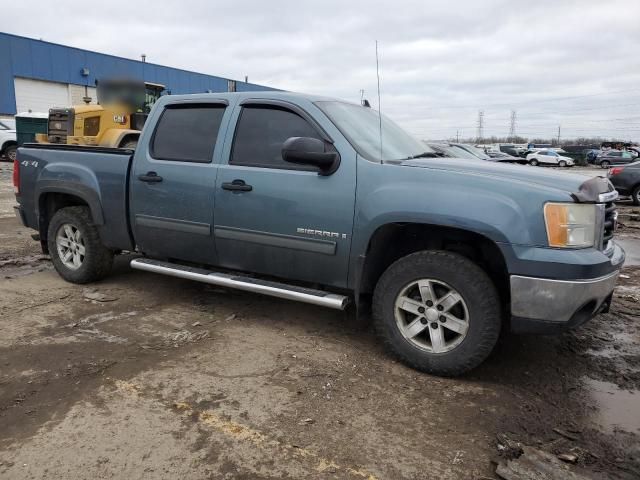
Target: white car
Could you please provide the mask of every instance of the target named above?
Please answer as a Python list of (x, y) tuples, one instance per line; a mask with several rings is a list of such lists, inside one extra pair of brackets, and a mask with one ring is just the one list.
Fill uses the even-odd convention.
[(17, 144), (15, 120), (0, 119), (0, 156), (9, 161), (14, 161), (16, 157)]
[(528, 163), (533, 166), (542, 165), (556, 165), (561, 167), (574, 166), (574, 161), (571, 157), (564, 156), (551, 149), (542, 149), (528, 154), (526, 158)]

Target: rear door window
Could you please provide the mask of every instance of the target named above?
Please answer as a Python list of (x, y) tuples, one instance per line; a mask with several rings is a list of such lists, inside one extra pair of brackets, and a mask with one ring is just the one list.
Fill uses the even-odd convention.
[(211, 163), (218, 133), (225, 110), (225, 105), (219, 104), (186, 104), (184, 105), (170, 105), (163, 112), (155, 130), (151, 145), (151, 155), (154, 159), (202, 163)]

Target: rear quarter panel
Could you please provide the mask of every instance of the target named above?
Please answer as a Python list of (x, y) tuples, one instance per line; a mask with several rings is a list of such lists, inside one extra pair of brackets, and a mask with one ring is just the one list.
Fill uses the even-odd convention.
[(100, 149), (93, 149), (85, 147), (48, 148), (44, 147), (24, 147), (19, 149), (18, 154), (20, 173), (20, 194), (18, 200), (24, 210), (29, 227), (38, 229), (41, 205), (40, 201), (47, 193), (57, 193), (73, 195), (85, 201), (90, 208), (94, 224), (98, 227), (101, 238), (106, 247), (117, 249), (132, 249), (133, 245), (127, 222), (127, 193), (130, 152), (124, 151), (116, 153)]

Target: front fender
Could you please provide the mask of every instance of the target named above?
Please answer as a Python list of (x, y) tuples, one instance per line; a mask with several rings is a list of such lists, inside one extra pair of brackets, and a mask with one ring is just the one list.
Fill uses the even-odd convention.
[(353, 251), (359, 255), (366, 253), (369, 240), (378, 228), (391, 223), (416, 223), (461, 229), (479, 234), (499, 244), (504, 243), (528, 245), (539, 243), (540, 237), (532, 230), (529, 218), (534, 213), (525, 211), (513, 198), (502, 193), (472, 186), (463, 191), (444, 184), (429, 184), (428, 192), (424, 190), (424, 185), (417, 185), (411, 181), (383, 185), (359, 199), (354, 230)]
[(94, 224), (99, 225), (104, 225), (105, 221), (102, 209), (102, 202), (99, 183), (93, 171), (85, 166), (74, 163), (66, 162), (47, 164), (41, 171), (35, 184), (35, 200), (36, 212), (40, 218), (41, 212), (39, 212), (40, 204), (40, 198), (47, 193), (59, 193), (73, 195), (85, 201), (89, 207), (91, 212)]

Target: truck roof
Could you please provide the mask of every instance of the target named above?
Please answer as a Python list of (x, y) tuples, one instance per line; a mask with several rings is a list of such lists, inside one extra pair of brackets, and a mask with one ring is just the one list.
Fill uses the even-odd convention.
[(160, 98), (166, 103), (170, 103), (174, 100), (178, 101), (182, 100), (213, 99), (238, 99), (242, 100), (247, 99), (263, 98), (268, 99), (278, 99), (291, 101), (300, 100), (306, 100), (311, 102), (320, 101), (345, 101), (339, 99), (317, 95), (306, 94), (293, 92), (273, 91), (249, 91), (245, 92), (230, 92), (208, 93), (185, 94), (175, 95), (166, 95)]

